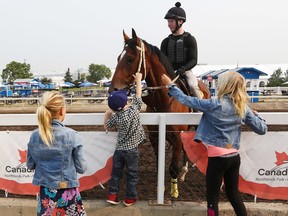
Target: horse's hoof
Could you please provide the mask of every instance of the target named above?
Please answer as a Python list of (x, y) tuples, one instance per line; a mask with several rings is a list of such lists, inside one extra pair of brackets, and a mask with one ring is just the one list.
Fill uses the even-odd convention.
[(181, 171), (180, 174), (179, 180), (182, 182), (186, 181), (185, 180), (186, 175), (188, 172), (188, 167), (187, 166), (183, 166)]
[(179, 194), (178, 190), (176, 191), (171, 192), (171, 197), (174, 198), (178, 198)]

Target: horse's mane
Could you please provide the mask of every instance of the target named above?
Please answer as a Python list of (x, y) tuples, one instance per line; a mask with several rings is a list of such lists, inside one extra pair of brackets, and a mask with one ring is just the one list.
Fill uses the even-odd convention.
[(152, 54), (157, 55), (160, 62), (164, 67), (166, 70), (166, 71), (170, 77), (170, 78), (174, 79), (176, 77), (175, 74), (174, 70), (171, 64), (166, 56), (162, 53), (158, 47), (150, 44), (144, 40), (143, 41), (148, 48), (151, 52)]
[[(172, 80), (173, 79), (176, 77), (175, 74), (174, 70), (171, 64), (166, 56), (162, 53), (158, 47), (150, 44), (147, 41), (143, 40), (142, 40), (146, 46), (152, 54), (157, 56), (159, 60), (159, 61), (164, 67), (166, 71)], [(131, 38), (128, 42), (127, 40), (127, 45), (131, 48), (132, 48), (135, 53), (136, 53), (136, 41), (132, 39)]]

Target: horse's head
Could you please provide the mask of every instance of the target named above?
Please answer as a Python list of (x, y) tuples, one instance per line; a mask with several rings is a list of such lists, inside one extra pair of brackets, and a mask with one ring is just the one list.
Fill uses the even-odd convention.
[(109, 93), (110, 92), (121, 89), (126, 90), (128, 93), (134, 82), (134, 74), (138, 71), (143, 74), (143, 79), (145, 79), (147, 70), (146, 66), (145, 55), (145, 45), (143, 41), (139, 38), (138, 38), (134, 29), (132, 29), (132, 38), (128, 37), (123, 30), (123, 35), (125, 44), (122, 53), (118, 57), (117, 61), (118, 61), (109, 89)]

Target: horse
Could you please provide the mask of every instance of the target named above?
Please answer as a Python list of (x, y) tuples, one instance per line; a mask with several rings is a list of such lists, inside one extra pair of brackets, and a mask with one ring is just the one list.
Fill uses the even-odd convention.
[[(124, 44), (125, 43), (123, 50), (117, 59), (117, 64), (109, 89), (109, 93), (115, 90), (119, 90), (121, 89), (130, 92), (134, 82), (134, 74), (138, 72), (142, 73), (142, 79), (146, 81), (148, 93), (150, 93), (146, 96), (142, 96), (142, 100), (146, 105), (146, 112), (190, 112), (189, 108), (181, 104), (167, 95), (168, 91), (161, 81), (161, 76), (164, 74), (168, 75), (172, 80), (176, 79), (175, 73), (168, 59), (159, 49), (159, 48), (150, 44), (138, 37), (134, 29), (132, 29), (132, 38), (130, 38), (123, 29)], [(172, 131), (172, 133), (167, 134), (167, 140), (173, 140), (172, 147), (172, 156), (169, 168), (169, 172), (171, 179), (171, 189), (170, 194), (172, 198), (178, 198), (179, 193), (177, 181), (180, 172), (179, 163), (183, 145), (180, 136), (180, 131), (187, 131), (189, 126), (187, 125), (171, 125), (167, 127), (167, 131)], [(158, 157), (158, 135), (152, 134), (152, 131), (158, 131), (158, 126), (147, 126), (149, 132), (149, 136), (156, 158)], [(205, 98), (210, 98), (210, 92), (207, 86), (202, 81), (198, 81), (198, 85)]]

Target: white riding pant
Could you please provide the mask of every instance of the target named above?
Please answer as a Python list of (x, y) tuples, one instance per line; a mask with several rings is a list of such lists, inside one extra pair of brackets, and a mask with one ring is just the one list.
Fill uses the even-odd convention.
[(191, 94), (192, 94), (197, 97), (200, 98), (202, 98), (202, 95), (200, 90), (198, 86), (198, 82), (197, 77), (193, 74), (192, 70), (189, 70), (185, 72), (186, 79), (188, 84), (190, 88)]

